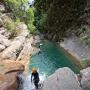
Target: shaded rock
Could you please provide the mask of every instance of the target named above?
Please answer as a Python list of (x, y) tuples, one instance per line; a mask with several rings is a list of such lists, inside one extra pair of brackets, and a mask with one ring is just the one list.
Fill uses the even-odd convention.
[(13, 61), (14, 62), (10, 61), (3, 61), (1, 62), (0, 63), (0, 90), (17, 90), (17, 77), (19, 73), (19, 72), (24, 71), (24, 66), (17, 62)]
[(90, 90), (90, 67), (87, 68), (80, 71), (82, 76), (81, 83), (83, 90)]
[(6, 36), (4, 37), (9, 38), (11, 34), (11, 32), (9, 32), (6, 28), (2, 27), (0, 29), (0, 34)]
[(3, 25), (3, 21), (0, 17), (0, 27), (4, 26)]
[(0, 44), (0, 52), (5, 49), (5, 46)]
[(78, 81), (77, 81), (74, 73), (71, 69), (64, 67), (66, 68), (61, 68), (59, 69), (45, 81), (44, 82), (42, 89), (43, 90), (82, 90), (78, 83)]

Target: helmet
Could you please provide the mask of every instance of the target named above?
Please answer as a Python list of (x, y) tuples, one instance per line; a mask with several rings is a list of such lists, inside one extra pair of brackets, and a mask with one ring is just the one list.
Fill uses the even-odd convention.
[(32, 73), (38, 72), (37, 71), (37, 69), (36, 68), (32, 68)]

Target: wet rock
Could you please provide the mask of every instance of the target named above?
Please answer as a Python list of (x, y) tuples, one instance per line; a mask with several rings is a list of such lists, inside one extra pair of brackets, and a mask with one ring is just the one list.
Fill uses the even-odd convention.
[(83, 90), (90, 90), (90, 67), (87, 68), (80, 71), (82, 76), (81, 83)]
[(19, 72), (24, 71), (24, 66), (17, 62), (13, 61), (14, 62), (10, 61), (3, 61), (1, 62), (0, 63), (0, 90), (17, 90), (17, 77), (19, 73)]
[(45, 81), (44, 82), (42, 89), (43, 90), (82, 90), (78, 83), (78, 80), (77, 82), (76, 77), (73, 71), (70, 69), (66, 67), (65, 68), (61, 68), (59, 69)]

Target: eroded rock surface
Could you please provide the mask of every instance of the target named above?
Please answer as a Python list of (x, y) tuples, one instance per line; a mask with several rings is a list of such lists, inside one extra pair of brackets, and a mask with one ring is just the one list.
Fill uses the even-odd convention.
[(0, 62), (0, 90), (17, 90), (17, 77), (19, 73), (19, 72), (24, 71), (24, 66), (19, 63), (14, 61), (11, 61), (7, 60), (9, 61), (4, 61)]
[(90, 48), (87, 46), (81, 43), (77, 37), (73, 36), (72, 37), (66, 38), (65, 37), (64, 42), (63, 42), (59, 45), (64, 48), (64, 49), (78, 60), (79, 63), (80, 61), (80, 63), (84, 68), (88, 66), (89, 66), (87, 62), (90, 62)]
[(90, 90), (90, 67), (87, 68), (82, 70), (81, 69), (82, 80), (81, 78), (81, 83), (83, 90)]
[(73, 71), (70, 69), (66, 67), (65, 68), (61, 68), (59, 69), (45, 81), (44, 82), (42, 90), (82, 90), (78, 83), (78, 80), (77, 82), (76, 77)]

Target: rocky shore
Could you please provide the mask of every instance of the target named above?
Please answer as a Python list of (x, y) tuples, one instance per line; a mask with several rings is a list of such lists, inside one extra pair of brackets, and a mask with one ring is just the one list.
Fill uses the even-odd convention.
[(72, 36), (68, 38), (65, 38), (63, 42), (60, 43), (60, 46), (66, 50), (69, 54), (76, 58), (77, 62), (81, 64), (83, 68), (88, 67), (90, 66), (90, 48), (87, 46), (81, 43), (79, 39), (77, 37), (73, 36)]
[(67, 67), (63, 67), (65, 68), (61, 68), (55, 71), (55, 73), (51, 75), (51, 76), (47, 78), (48, 79), (44, 81), (43, 85), (41, 90), (90, 90), (90, 67), (86, 69), (80, 71), (82, 72), (80, 73), (81, 77), (78, 77), (72, 70)]

